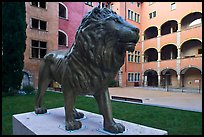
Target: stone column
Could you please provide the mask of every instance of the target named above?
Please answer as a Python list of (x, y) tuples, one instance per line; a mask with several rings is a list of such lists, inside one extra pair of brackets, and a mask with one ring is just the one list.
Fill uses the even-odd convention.
[(161, 83), (160, 84), (161, 78), (160, 74), (158, 74), (158, 75), (158, 87), (160, 87)]
[(118, 73), (119, 85), (119, 87), (122, 87), (122, 67), (121, 67)]
[(180, 32), (181, 30), (181, 22), (178, 23), (178, 28), (177, 32)]
[(144, 32), (142, 35), (142, 41), (144, 41)]
[(156, 61), (161, 61), (161, 52), (159, 50), (158, 55), (158, 60)]
[(158, 29), (158, 33), (157, 37), (160, 37), (161, 35), (161, 29)]
[(144, 54), (142, 54), (142, 63), (144, 63), (145, 62), (144, 58)]
[(181, 51), (180, 47), (178, 48), (177, 49), (177, 59), (180, 59), (181, 57)]
[(173, 27), (170, 28), (170, 33), (173, 33)]
[(177, 78), (178, 86), (180, 89), (181, 85), (181, 80), (180, 73), (177, 73)]

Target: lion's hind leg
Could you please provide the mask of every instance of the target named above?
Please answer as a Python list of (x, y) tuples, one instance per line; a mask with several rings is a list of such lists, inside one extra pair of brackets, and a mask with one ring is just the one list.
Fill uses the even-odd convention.
[(42, 106), (42, 99), (48, 86), (52, 79), (50, 78), (49, 71), (49, 67), (45, 62), (41, 67), (39, 73), (38, 86), (38, 90), (36, 95), (35, 106), (35, 113), (38, 114), (43, 114), (47, 112), (47, 109), (42, 107), (41, 104)]

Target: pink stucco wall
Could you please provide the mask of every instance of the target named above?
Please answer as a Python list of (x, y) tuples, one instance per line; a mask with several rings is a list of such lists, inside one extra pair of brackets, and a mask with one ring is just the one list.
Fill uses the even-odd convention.
[[(86, 14), (94, 7), (98, 5), (98, 2), (93, 2), (93, 7), (87, 5), (83, 2), (63, 2), (64, 6), (65, 4), (68, 10), (68, 20), (60, 18), (59, 21), (59, 29), (65, 31), (68, 36), (68, 47), (66, 48), (70, 48), (72, 45), (74, 41), (75, 37), (76, 31), (81, 22), (81, 21), (85, 14)], [(59, 47), (59, 49), (63, 49), (66, 47)]]

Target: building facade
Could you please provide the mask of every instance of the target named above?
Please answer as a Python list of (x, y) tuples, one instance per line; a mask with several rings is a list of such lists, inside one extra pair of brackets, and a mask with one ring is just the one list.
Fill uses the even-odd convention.
[[(124, 65), (121, 68), (116, 77), (119, 87), (134, 86), (165, 87), (180, 88), (202, 88), (202, 8), (202, 2), (43, 2), (34, 2), (26, 2), (26, 21), (28, 25), (26, 30), (27, 36), (25, 58), (25, 73), (30, 73), (30, 76), (32, 76), (35, 88), (37, 84), (37, 74), (41, 56), (53, 50), (60, 49), (69, 49), (74, 41), (76, 31), (84, 15), (95, 6), (101, 7), (108, 7), (124, 18), (128, 22), (136, 26), (140, 29), (140, 38), (135, 48), (135, 52), (127, 52)], [(36, 48), (31, 44), (39, 45), (38, 54)], [(46, 46), (46, 51), (41, 49)], [(47, 44), (43, 43), (47, 40)]]
[(40, 63), (45, 54), (58, 49), (58, 33), (59, 21), (58, 13), (59, 5), (58, 3), (42, 2), (25, 2), (26, 12), (26, 25), (27, 23), (26, 34), (27, 38), (26, 39), (26, 49), (24, 55), (24, 76), (23, 80), (22, 85), (27, 85), (31, 84), (35, 87), (37, 87), (38, 79), (38, 74)]

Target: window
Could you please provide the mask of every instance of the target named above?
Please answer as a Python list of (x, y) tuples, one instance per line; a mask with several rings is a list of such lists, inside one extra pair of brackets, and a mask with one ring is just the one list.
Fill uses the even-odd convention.
[(102, 2), (102, 8), (106, 7), (105, 6), (104, 2), (103, 4)]
[(153, 17), (156, 17), (156, 11), (153, 12)]
[(46, 9), (46, 2), (31, 2), (31, 5), (36, 7), (40, 7), (41, 8)]
[(58, 45), (63, 46), (67, 46), (68, 41), (67, 43), (68, 39), (66, 33), (60, 30), (58, 31), (59, 35), (58, 40)]
[(150, 19), (156, 17), (156, 11), (155, 11), (151, 13), (149, 13), (149, 17)]
[(137, 14), (137, 22), (140, 23), (140, 16), (141, 15)]
[(149, 2), (149, 5), (152, 5), (153, 3), (154, 2)]
[(202, 49), (198, 49), (198, 54), (202, 54)]
[(128, 19), (132, 19), (130, 17), (130, 12), (131, 12), (128, 8)]
[(43, 30), (47, 30), (47, 22), (45, 21), (40, 20), (33, 18), (31, 18), (31, 28), (36, 29)]
[(137, 3), (137, 7), (140, 7), (140, 3), (138, 1)]
[(128, 51), (128, 61), (130, 62), (134, 62), (134, 52), (132, 52)]
[(129, 52), (128, 50), (128, 62), (134, 62), (139, 63), (140, 61), (140, 51)]
[(111, 4), (110, 7), (111, 11), (113, 8), (113, 4)]
[(89, 6), (93, 6), (92, 3), (93, 2), (85, 2), (85, 4)]
[(59, 3), (59, 17), (63, 18), (68, 19), (68, 13), (66, 5), (62, 4), (64, 3)]
[(32, 40), (31, 43), (31, 57), (34, 58), (42, 58), (46, 55), (47, 49), (47, 42), (42, 41)]
[(133, 11), (131, 11), (131, 18), (129, 18), (133, 20)]
[(31, 5), (34, 6), (38, 7), (38, 2), (31, 2)]
[(136, 54), (136, 63), (139, 63), (140, 61), (140, 51), (137, 51)]
[(137, 17), (137, 13), (134, 13), (134, 21), (136, 22)]
[(140, 81), (140, 73), (136, 72), (128, 72), (128, 82), (136, 82)]
[(135, 12), (128, 9), (128, 19), (129, 19), (136, 22), (140, 23), (140, 15), (136, 13)]
[(171, 4), (171, 10), (175, 10), (176, 8), (176, 3), (175, 2)]
[(46, 8), (46, 2), (39, 2), (39, 7), (44, 8)]

